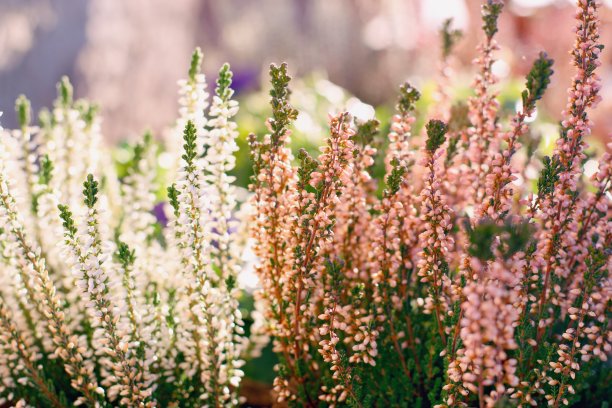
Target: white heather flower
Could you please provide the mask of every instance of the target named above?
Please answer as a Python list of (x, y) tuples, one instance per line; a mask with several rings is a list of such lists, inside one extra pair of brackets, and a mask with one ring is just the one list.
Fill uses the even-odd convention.
[(54, 108), (49, 119), (45, 119), (49, 124), (44, 123), (41, 133), (41, 153), (47, 155), (54, 164), (56, 177), (53, 178), (51, 185), (54, 190), (58, 192), (61, 201), (67, 203), (74, 209), (80, 204), (81, 185), (87, 173), (87, 158), (83, 159), (79, 152), (89, 152), (89, 140), (85, 130), (87, 126), (73, 100), (73, 89), (67, 77), (63, 77), (57, 86), (58, 90), (58, 96), (54, 104)]
[(48, 330), (56, 347), (52, 355), (60, 358), (64, 363), (64, 367), (71, 379), (71, 385), (78, 391), (82, 393), (84, 399), (93, 405), (98, 404), (98, 398), (92, 395), (92, 390), (98, 386), (93, 374), (93, 366), (89, 360), (84, 360), (82, 351), (84, 343), (81, 338), (72, 334), (66, 323), (66, 316), (59, 299), (56, 288), (50, 278), (45, 259), (41, 257), (41, 251), (29, 239), (17, 210), (15, 200), (9, 190), (10, 186), (3, 165), (3, 161), (0, 161), (0, 224), (9, 231), (10, 239), (16, 243), (15, 247), (17, 260), (26, 270), (26, 275), (32, 276), (34, 284), (33, 293), (28, 299), (40, 306), (45, 316)]
[(168, 151), (175, 160), (171, 165), (169, 169), (169, 179), (173, 180), (180, 167), (180, 150), (183, 132), (189, 120), (195, 125), (197, 136), (197, 147), (199, 155), (201, 156), (205, 142), (207, 119), (205, 113), (209, 105), (208, 99), (210, 94), (206, 91), (207, 86), (206, 77), (201, 71), (201, 67), (203, 55), (200, 49), (197, 47), (192, 56), (188, 79), (182, 79), (178, 81), (179, 91), (179, 116), (174, 127), (168, 134), (166, 140), (166, 146)]
[[(90, 306), (88, 310), (97, 322), (94, 340), (103, 347), (97, 349), (104, 363), (105, 378), (102, 384), (108, 387), (107, 394), (111, 400), (117, 399), (121, 405), (151, 406), (149, 399), (151, 392), (145, 385), (148, 376), (143, 372), (147, 369), (134, 358), (135, 348), (129, 346), (130, 342), (129, 329), (138, 330), (133, 327), (129, 328), (119, 323), (125, 303), (132, 300), (124, 294), (119, 298), (114, 297), (120, 285), (118, 273), (109, 258), (111, 246), (105, 243), (105, 234), (103, 228), (99, 223), (97, 206), (98, 198), (98, 184), (90, 173), (84, 185), (84, 200), (87, 210), (80, 228), (75, 225), (71, 213), (65, 205), (60, 208), (65, 228), (65, 243), (67, 248), (73, 255), (75, 262), (73, 270), (77, 277), (77, 284), (88, 298)], [(133, 288), (133, 283), (128, 281), (127, 285)]]

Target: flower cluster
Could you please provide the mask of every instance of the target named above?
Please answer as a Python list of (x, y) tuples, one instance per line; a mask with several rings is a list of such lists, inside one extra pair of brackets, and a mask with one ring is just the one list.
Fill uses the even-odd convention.
[[(487, 406), (561, 406), (587, 398), (590, 378), (605, 372), (612, 339), (609, 328), (610, 268), (609, 155), (604, 155), (591, 181), (583, 177), (585, 138), (590, 132), (589, 110), (599, 101), (598, 57), (601, 51), (598, 33), (597, 1), (579, 0), (574, 55), (577, 73), (570, 90), (567, 110), (563, 111), (559, 141), (552, 158), (543, 158), (540, 178), (526, 181), (523, 144), (537, 105), (550, 83), (553, 61), (541, 52), (527, 76), (517, 112), (506, 119), (493, 87), (497, 81), (493, 73), (495, 37), (504, 2), (489, 0), (482, 6), (484, 41), (474, 62), (478, 69), (474, 85), (475, 94), (467, 102), (449, 106), (444, 92), (420, 138), (414, 124), (419, 92), (407, 83), (401, 87), (397, 113), (392, 119), (384, 161), (384, 187), (379, 189), (371, 170), (377, 158), (378, 121), (352, 122), (345, 113), (331, 118), (329, 140), (318, 159), (301, 150), (296, 168), (288, 146), (289, 125), (296, 114), (291, 107), (285, 67), (272, 67), (272, 134), (250, 140), (254, 163), (252, 236), (259, 260), (257, 271), (263, 284), (259, 299), (279, 360), (274, 390), (277, 400), (292, 406)], [(459, 34), (446, 22), (443, 32), (443, 67)], [(451, 80), (445, 67), (441, 81)]]
[(95, 106), (83, 101), (73, 101), (71, 84), (64, 77), (58, 85), (58, 97), (52, 112), (41, 111), (40, 126), (31, 126), (31, 107), (24, 96), (15, 103), (20, 128), (11, 132), (0, 130), (0, 243), (2, 267), (0, 297), (0, 328), (1, 365), (0, 402), (16, 406), (57, 407), (84, 405), (92, 407), (237, 406), (245, 342), (237, 282), (240, 259), (235, 219), (236, 196), (229, 173), (234, 165), (237, 102), (232, 100), (231, 72), (227, 64), (221, 69), (215, 96), (207, 117), (208, 97), (204, 76), (200, 73), (201, 51), (195, 50), (187, 82), (181, 83), (179, 121), (184, 146), (169, 177), (177, 177), (168, 194), (174, 213), (167, 228), (154, 216), (160, 190), (157, 157), (159, 147), (149, 133), (133, 147), (134, 156), (120, 179), (100, 142), (100, 128)]

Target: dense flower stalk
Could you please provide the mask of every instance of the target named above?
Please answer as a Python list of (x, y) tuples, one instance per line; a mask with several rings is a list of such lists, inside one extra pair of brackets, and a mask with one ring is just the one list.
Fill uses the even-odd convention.
[(452, 225), (450, 221), (451, 211), (441, 193), (441, 185), (437, 175), (438, 163), (444, 152), (440, 147), (444, 143), (447, 130), (446, 124), (440, 121), (434, 120), (427, 123), (427, 139), (425, 149), (425, 155), (421, 164), (427, 168), (427, 174), (424, 188), (421, 193), (421, 218), (424, 223), (424, 230), (419, 237), (422, 248), (417, 266), (421, 280), (430, 284), (430, 294), (428, 298), (435, 316), (438, 332), (443, 343), (447, 342), (443, 319), (443, 314), (448, 306), (444, 298), (444, 293), (448, 278), (448, 261), (444, 258), (454, 240), (448, 233)]
[(569, 225), (569, 221), (575, 216), (577, 184), (581, 170), (580, 163), (584, 156), (584, 137), (590, 134), (591, 126), (587, 110), (597, 104), (600, 99), (598, 93), (601, 86), (600, 79), (594, 70), (601, 64), (598, 60), (602, 45), (598, 43), (599, 35), (599, 22), (597, 16), (597, 9), (599, 5), (597, 1), (580, 1), (576, 17), (576, 43), (572, 53), (577, 72), (570, 90), (566, 109), (563, 113), (561, 136), (557, 142), (554, 156), (558, 158), (561, 169), (551, 195), (541, 203), (541, 221), (545, 227), (535, 256), (544, 271), (543, 288), (540, 298), (538, 314), (544, 313), (544, 306), (550, 294), (550, 283), (554, 268), (554, 273), (564, 277), (570, 272), (565, 268), (559, 268), (558, 257), (562, 238)]
[(468, 100), (469, 110), (469, 118), (472, 125), (469, 129), (469, 148), (466, 153), (470, 161), (470, 170), (467, 175), (471, 184), (472, 204), (481, 202), (484, 192), (483, 186), (486, 176), (484, 166), (491, 150), (496, 150), (498, 146), (499, 125), (497, 121), (499, 106), (495, 93), (492, 88), (497, 82), (497, 78), (491, 69), (495, 61), (494, 53), (499, 47), (494, 37), (498, 30), (497, 25), (497, 20), (503, 8), (503, 0), (486, 0), (482, 7), (483, 30), (485, 34), (485, 41), (479, 45), (479, 55), (473, 63), (479, 68), (473, 86), (476, 95)]
[[(73, 207), (77, 206), (80, 200), (80, 190), (81, 182), (92, 167), (96, 157), (98, 146), (96, 142), (97, 137), (91, 137), (90, 132), (98, 130), (95, 122), (95, 110), (88, 105), (75, 103), (73, 97), (73, 88), (67, 77), (63, 77), (57, 86), (58, 96), (55, 102), (47, 132), (42, 132), (42, 144), (41, 149), (43, 153), (48, 155), (50, 159), (55, 165), (55, 172), (57, 176), (52, 181), (53, 188), (58, 192), (60, 199)], [(95, 154), (88, 154), (85, 160), (76, 160), (77, 152), (86, 152)]]
[(227, 64), (221, 68), (217, 82), (217, 87), (210, 112), (211, 118), (208, 122), (209, 131), (207, 135), (205, 156), (207, 179), (210, 184), (214, 198), (211, 202), (211, 218), (212, 224), (211, 231), (215, 245), (211, 250), (215, 266), (220, 270), (220, 274), (223, 279), (236, 279), (235, 248), (232, 248), (231, 229), (236, 227), (231, 217), (236, 205), (235, 193), (232, 184), (234, 177), (227, 175), (235, 166), (234, 152), (238, 149), (235, 140), (237, 136), (237, 124), (231, 120), (238, 110), (238, 103), (231, 99), (234, 91), (230, 88), (232, 75)]
[(93, 375), (93, 366), (88, 362), (83, 360), (83, 343), (79, 337), (71, 333), (66, 324), (66, 318), (61, 303), (54, 285), (50, 279), (45, 260), (40, 255), (40, 250), (32, 245), (25, 234), (23, 226), (15, 209), (15, 201), (9, 191), (7, 181), (2, 170), (0, 174), (0, 207), (3, 225), (10, 231), (10, 238), (16, 245), (16, 257), (28, 270), (34, 278), (36, 298), (32, 300), (41, 303), (44, 310), (49, 330), (52, 334), (53, 342), (56, 348), (54, 354), (63, 360), (65, 369), (71, 379), (71, 385), (84, 395), (76, 400), (94, 407), (98, 404), (103, 390), (99, 387)]
[[(83, 227), (87, 233), (80, 234), (70, 212), (66, 206), (59, 206), (65, 230), (65, 243), (73, 258), (74, 267), (78, 272), (77, 285), (89, 298), (89, 310), (95, 317), (103, 332), (104, 339), (102, 343), (104, 347), (103, 351), (109, 360), (108, 370), (112, 373), (108, 380), (110, 399), (119, 398), (119, 404), (126, 406), (155, 406), (152, 402), (147, 401), (151, 394), (150, 390), (143, 386), (145, 379), (143, 367), (138, 364), (134, 351), (130, 350), (128, 334), (120, 330), (118, 324), (120, 312), (117, 307), (113, 306), (110, 291), (114, 283), (109, 272), (108, 260), (109, 256), (103, 246), (96, 205), (98, 201), (98, 184), (90, 173), (84, 185), (84, 199), (87, 210)], [(129, 296), (127, 300), (129, 305), (131, 301)]]
[[(274, 323), (270, 325), (270, 332), (275, 338), (275, 350), (282, 355), (287, 370), (293, 370), (289, 339), (291, 330), (289, 313), (284, 305), (284, 296), (283, 285), (288, 280), (287, 276), (292, 260), (292, 255), (287, 243), (290, 238), (290, 231), (286, 227), (291, 222), (292, 210), (295, 195), (296, 172), (291, 163), (293, 157), (290, 150), (286, 145), (289, 140), (289, 124), (297, 117), (297, 112), (289, 103), (289, 93), (288, 84), (290, 80), (286, 65), (273, 66), (269, 67), (273, 88), (271, 92), (273, 115), (268, 124), (272, 133), (264, 137), (260, 142), (253, 134), (249, 139), (254, 165), (254, 175), (251, 186), (253, 190), (254, 224), (252, 235), (255, 240), (254, 252), (263, 262), (256, 267), (262, 286), (260, 297), (266, 304), (267, 317)], [(279, 398), (286, 399), (291, 398), (288, 381), (284, 379), (276, 380)]]
[(488, 217), (494, 219), (502, 219), (510, 212), (514, 191), (511, 184), (516, 178), (516, 170), (511, 166), (511, 161), (514, 154), (521, 146), (519, 139), (529, 130), (525, 120), (535, 113), (535, 102), (541, 98), (550, 82), (550, 77), (553, 73), (551, 68), (553, 61), (547, 57), (545, 53), (541, 53), (527, 77), (527, 88), (522, 95), (522, 106), (520, 111), (512, 118), (511, 129), (503, 134), (502, 139), (507, 145), (501, 153), (493, 153), (488, 162), (489, 170), (485, 180), (485, 195), (483, 201), (478, 207), (475, 214), (478, 219)]
[[(221, 404), (223, 396), (219, 382), (220, 358), (216, 350), (219, 346), (217, 336), (221, 329), (217, 315), (219, 304), (216, 299), (221, 294), (218, 287), (219, 277), (210, 266), (209, 252), (210, 244), (204, 239), (207, 232), (203, 217), (207, 216), (208, 198), (204, 186), (201, 163), (201, 159), (197, 158), (197, 132), (193, 122), (188, 121), (184, 131), (183, 178), (179, 180), (177, 190), (178, 196), (177, 205), (178, 218), (174, 226), (181, 235), (180, 240), (187, 285), (185, 289), (186, 306), (193, 314), (191, 318), (194, 325), (190, 330), (193, 344), (183, 345), (188, 348), (195, 347), (195, 360), (188, 363), (193, 365), (194, 374), (202, 379), (204, 387), (203, 397), (216, 405)], [(187, 348), (183, 352), (189, 352)]]
[(239, 290), (237, 284), (239, 253), (236, 233), (237, 223), (233, 216), (236, 205), (235, 188), (232, 184), (235, 178), (227, 174), (235, 167), (235, 158), (233, 154), (237, 151), (236, 137), (238, 136), (237, 125), (232, 119), (238, 111), (238, 103), (231, 98), (234, 92), (231, 88), (232, 76), (229, 65), (225, 63), (220, 70), (212, 105), (210, 109), (204, 159), (211, 196), (209, 211), (211, 264), (221, 278), (220, 289), (225, 300), (221, 311), (226, 317), (226, 326), (220, 336), (220, 341), (224, 346), (225, 361), (221, 368), (221, 379), (228, 382), (233, 388), (232, 404), (237, 400), (236, 391), (243, 373), (239, 368), (243, 363), (240, 356), (242, 350), (241, 339), (243, 324), (238, 302)]
[(196, 48), (192, 55), (187, 79), (182, 79), (178, 81), (179, 91), (179, 116), (173, 130), (167, 135), (166, 144), (171, 152), (175, 162), (172, 164), (170, 176), (174, 176), (174, 172), (179, 171), (180, 165), (180, 143), (187, 122), (190, 121), (195, 125), (198, 141), (198, 152), (202, 154), (205, 142), (207, 118), (206, 117), (206, 110), (209, 106), (206, 77), (201, 71), (203, 58), (203, 54), (200, 48)]
[(0, 327), (2, 327), (2, 335), (0, 335), (0, 343), (4, 347), (3, 356), (15, 355), (19, 358), (7, 365), (12, 368), (8, 378), (12, 375), (18, 376), (12, 380), (24, 384), (31, 382), (34, 388), (41, 392), (44, 401), (48, 403), (54, 408), (65, 407), (65, 403), (60, 401), (58, 396), (53, 389), (49, 387), (48, 383), (43, 374), (37, 366), (37, 353), (19, 331), (15, 323), (13, 322), (11, 313), (5, 305), (4, 299), (0, 299)]
[(415, 105), (421, 96), (418, 90), (408, 83), (404, 83), (399, 89), (400, 95), (397, 107), (397, 114), (393, 116), (390, 132), (388, 136), (389, 144), (385, 158), (386, 172), (389, 173), (393, 167), (391, 163), (393, 160), (397, 160), (401, 166), (408, 166), (413, 158), (413, 152), (410, 144), (412, 135), (411, 133), (412, 127), (416, 119), (414, 116)]
[[(349, 172), (346, 167), (350, 160), (352, 153), (352, 143), (351, 138), (355, 132), (349, 127), (350, 116), (346, 113), (330, 119), (331, 136), (317, 163), (310, 158), (305, 151), (301, 151), (298, 157), (302, 164), (298, 172), (300, 177), (298, 184), (298, 211), (300, 215), (294, 221), (293, 239), (295, 240), (295, 248), (294, 269), (296, 274), (294, 283), (297, 288), (294, 319), (294, 336), (299, 335), (299, 330), (303, 291), (308, 290), (305, 286), (319, 266), (315, 263), (317, 258), (316, 254), (325, 239), (333, 222), (328, 211), (332, 201), (336, 199), (336, 192)], [(294, 352), (297, 357), (301, 351), (297, 342)], [(317, 195), (308, 191), (307, 186), (311, 186), (316, 189)]]

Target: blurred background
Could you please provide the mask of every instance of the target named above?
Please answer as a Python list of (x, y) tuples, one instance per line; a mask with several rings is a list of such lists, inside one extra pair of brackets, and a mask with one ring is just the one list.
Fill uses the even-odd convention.
[[(267, 66), (272, 62), (288, 61), (291, 74), (306, 81), (309, 94), (300, 101), (305, 111), (313, 111), (311, 117), (303, 114), (298, 125), (305, 131), (314, 131), (332, 106), (349, 107), (360, 115), (371, 116), (374, 107), (384, 116), (393, 106), (397, 86), (407, 78), (423, 90), (434, 89), (440, 62), (439, 28), (446, 18), (453, 17), (453, 25), (466, 33), (456, 48), (455, 82), (469, 88), (474, 71), (470, 64), (480, 40), (480, 0), (131, 0), (0, 0), (0, 110), (5, 112), (2, 122), (5, 127), (15, 127), (14, 100), (22, 92), (31, 99), (35, 110), (51, 104), (55, 96), (55, 84), (63, 74), (69, 75), (75, 85), (77, 96), (91, 99), (100, 105), (105, 139), (113, 142), (134, 138), (149, 128), (158, 136), (173, 123), (177, 108), (177, 80), (186, 76), (190, 55), (196, 45), (202, 47), (205, 55), (204, 69), (212, 82), (219, 66), (226, 61), (232, 65), (239, 98), (243, 99), (242, 110), (259, 109), (266, 116), (266, 105), (246, 101), (255, 94), (267, 99)], [(554, 123), (565, 104), (566, 92), (572, 73), (568, 51), (572, 44), (573, 6), (570, 0), (509, 0), (502, 16), (499, 37), (501, 48), (495, 70), (502, 80), (501, 92), (516, 82), (516, 97), (523, 82), (522, 77), (539, 51), (546, 50), (555, 60), (555, 74), (542, 106)], [(597, 134), (601, 141), (609, 136), (612, 125), (612, 52), (605, 49), (600, 74), (603, 78), (603, 101), (594, 113)], [(612, 0), (606, 0), (602, 9), (602, 37), (607, 46), (611, 46), (612, 30)]]

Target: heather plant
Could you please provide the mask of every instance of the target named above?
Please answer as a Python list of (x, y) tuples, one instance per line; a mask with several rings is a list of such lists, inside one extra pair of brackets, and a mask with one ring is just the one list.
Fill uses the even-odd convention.
[(85, 101), (74, 101), (72, 86), (66, 77), (58, 85), (58, 97), (52, 110), (40, 112), (40, 126), (32, 126), (30, 102), (22, 95), (15, 105), (21, 128), (3, 132), (0, 141), (0, 231), (2, 285), (0, 289), (1, 403), (13, 406), (64, 407), (74, 405), (144, 407), (237, 406), (245, 345), (236, 280), (240, 260), (234, 216), (236, 201), (232, 177), (227, 174), (234, 166), (236, 126), (232, 119), (238, 108), (231, 89), (232, 75), (228, 65), (221, 67), (210, 109), (205, 78), (201, 71), (202, 52), (195, 50), (187, 79), (180, 82), (180, 111), (175, 130), (168, 135), (168, 146), (183, 145), (182, 152), (167, 149), (175, 154), (172, 168), (167, 173), (174, 183), (167, 189), (171, 210), (168, 227), (164, 228), (154, 214), (158, 189), (157, 145), (148, 134), (133, 147), (134, 156), (123, 178), (118, 178), (101, 143), (100, 122), (95, 106)]
[[(257, 297), (279, 360), (273, 389), (278, 402), (292, 406), (558, 406), (578, 403), (594, 407), (605, 402), (589, 390), (609, 387), (610, 324), (610, 157), (607, 153), (599, 160), (599, 168), (590, 179), (582, 174), (590, 127), (589, 112), (599, 100), (600, 81), (596, 72), (603, 47), (599, 39), (598, 1), (580, 0), (577, 5), (573, 62), (576, 73), (568, 91), (568, 103), (560, 118), (559, 138), (551, 156), (542, 158), (540, 176), (531, 183), (524, 169), (534, 157), (528, 127), (553, 73), (553, 62), (543, 51), (535, 60), (527, 76), (516, 114), (502, 118), (492, 66), (496, 62), (498, 19), (504, 5), (502, 1), (487, 0), (482, 7), (483, 42), (478, 48), (473, 94), (467, 101), (451, 105), (445, 88), (423, 130), (415, 129), (417, 91), (411, 84), (403, 84), (386, 143), (378, 142), (378, 121), (358, 122), (344, 111), (330, 116), (328, 140), (316, 158), (301, 150), (294, 158), (290, 149), (290, 128), (298, 113), (291, 105), (287, 65), (270, 66), (272, 115), (268, 135), (249, 138), (254, 166), (251, 229), (261, 286)], [(448, 83), (448, 58), (460, 34), (446, 22), (442, 31), (442, 83)], [(380, 155), (387, 173), (381, 181), (373, 177), (372, 167)]]
[[(540, 156), (531, 127), (539, 102), (552, 82), (553, 62), (543, 51), (533, 61), (515, 111), (507, 115), (499, 103), (496, 63), (498, 20), (505, 4), (498, 0), (486, 0), (482, 7), (482, 38), (474, 63), (473, 93), (464, 101), (453, 98), (453, 49), (462, 36), (449, 19), (443, 24), (436, 102), (427, 113), (418, 109), (421, 93), (410, 83), (402, 84), (388, 129), (376, 119), (360, 120), (341, 110), (329, 115), (329, 132), (318, 156), (304, 149), (292, 150), (291, 131), (300, 114), (292, 104), (287, 64), (270, 66), (272, 116), (266, 121), (267, 134), (247, 137), (253, 170), (248, 198), (240, 210), (235, 177), (238, 130), (231, 69), (227, 63), (220, 68), (212, 98), (202, 71), (203, 54), (196, 48), (185, 79), (179, 82), (179, 112), (175, 125), (157, 143), (149, 132), (129, 149), (133, 155), (119, 175), (102, 141), (101, 120), (93, 103), (74, 99), (70, 80), (62, 77), (53, 109), (41, 111), (35, 126), (29, 101), (23, 95), (15, 102), (19, 128), (0, 132), (0, 405), (23, 407), (201, 407), (238, 407), (245, 360), (260, 353), (270, 340), (276, 359), (272, 394), (278, 406), (426, 407), (605, 406), (610, 379), (610, 272), (611, 265), (610, 154), (604, 153), (592, 178), (583, 174), (592, 124), (588, 114), (600, 99), (598, 0), (577, 1), (575, 43), (571, 52), (575, 73), (559, 123), (559, 136), (551, 155)], [(239, 273), (247, 268), (242, 256), (249, 249), (256, 257), (254, 271), (260, 279), (252, 315), (243, 322)], [(166, 157), (163, 172), (157, 158)], [(529, 178), (533, 166), (540, 172)]]

